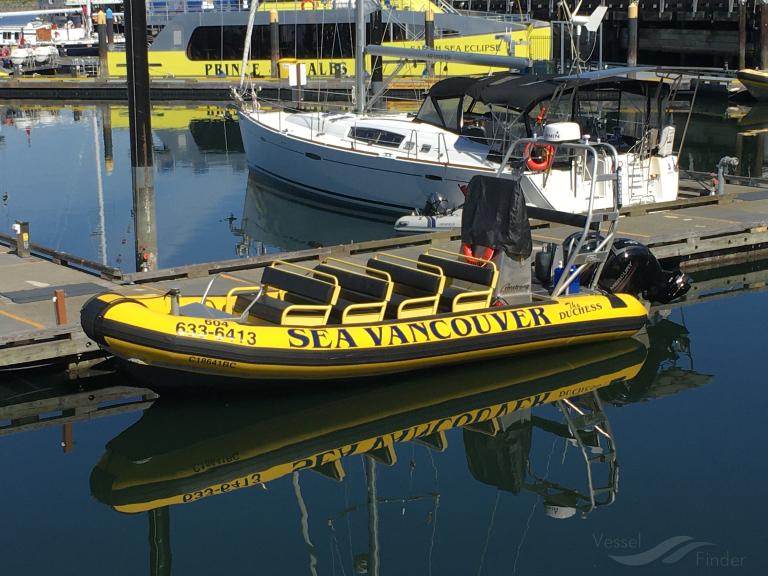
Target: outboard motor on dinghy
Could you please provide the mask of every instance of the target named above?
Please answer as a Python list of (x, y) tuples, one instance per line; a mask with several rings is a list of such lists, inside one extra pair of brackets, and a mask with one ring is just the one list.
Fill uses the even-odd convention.
[[(639, 295), (651, 302), (665, 304), (683, 296), (690, 288), (690, 282), (688, 276), (676, 268), (672, 270), (665, 270), (647, 246), (634, 240), (619, 237), (614, 242), (597, 285), (606, 292)], [(578, 231), (565, 239), (562, 245), (549, 244), (537, 255), (535, 272), (538, 279), (545, 285), (552, 281), (554, 267), (560, 262), (568, 261), (569, 253), (582, 233)], [(594, 250), (602, 238), (595, 233), (590, 235), (586, 240), (583, 248), (586, 252)], [(595, 266), (588, 266), (581, 274), (579, 279), (582, 285), (589, 284), (595, 271)]]
[(434, 192), (429, 195), (423, 208), (420, 213), (421, 215), (430, 216), (436, 216), (445, 215), (450, 212), (450, 207), (448, 201), (440, 195)]

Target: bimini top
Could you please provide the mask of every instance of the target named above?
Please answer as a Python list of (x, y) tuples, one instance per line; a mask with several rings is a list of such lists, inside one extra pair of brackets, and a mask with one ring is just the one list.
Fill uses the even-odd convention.
[(629, 73), (642, 72), (654, 72), (658, 69), (654, 67), (625, 67), (602, 70), (567, 76), (550, 74), (546, 75), (522, 75), (515, 73), (502, 73), (481, 78), (457, 77), (445, 79), (435, 84), (429, 92), (430, 97), (439, 100), (450, 98), (460, 98), (466, 95), (480, 102), (524, 110), (532, 107), (539, 102), (552, 97), (558, 90), (595, 85), (609, 87), (621, 84), (624, 90), (633, 91), (632, 84), (638, 87), (644, 81), (629, 77)]

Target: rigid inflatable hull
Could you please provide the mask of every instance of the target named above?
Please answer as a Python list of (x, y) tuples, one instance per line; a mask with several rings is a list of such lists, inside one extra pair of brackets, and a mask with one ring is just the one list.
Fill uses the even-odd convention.
[(290, 379), (318, 380), (360, 377), (410, 371), (436, 366), (575, 344), (631, 337), (644, 325), (647, 318), (646, 311), (641, 303), (630, 295), (572, 295), (553, 301), (367, 324), (330, 325), (318, 327), (240, 324), (236, 321), (171, 315), (157, 308), (159, 298), (126, 298), (116, 294), (104, 294), (91, 299), (82, 310), (81, 319), (85, 332), (101, 346), (119, 358), (151, 366), (226, 377), (269, 380)]

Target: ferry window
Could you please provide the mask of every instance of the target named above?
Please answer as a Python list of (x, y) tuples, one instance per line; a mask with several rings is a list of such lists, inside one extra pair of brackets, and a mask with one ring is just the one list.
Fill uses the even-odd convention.
[(353, 139), (364, 142), (369, 144), (397, 148), (401, 144), (404, 139), (404, 135), (374, 128), (360, 127), (354, 127), (350, 129), (348, 136)]
[[(279, 29), (280, 47), (280, 56), (302, 59), (329, 58), (352, 58), (354, 54), (355, 33), (354, 26), (349, 23), (338, 24), (337, 23), (320, 24), (281, 25)], [(205, 26), (196, 28), (193, 32), (187, 49), (188, 57), (192, 60), (241, 60), (245, 36), (246, 26)], [(250, 59), (269, 59), (271, 54), (270, 45), (270, 34), (268, 26), (255, 26), (253, 32)], [(402, 32), (399, 28), (394, 27), (393, 40), (401, 40)]]
[[(242, 58), (246, 26), (205, 26), (196, 28), (192, 33), (187, 50), (188, 57), (193, 61), (206, 60), (238, 60)], [(251, 59), (270, 59), (269, 29), (265, 26), (256, 26), (253, 31), (250, 54)]]
[(318, 25), (312, 24), (302, 24), (291, 26), (280, 26), (280, 55), (301, 59), (328, 58), (353, 58), (354, 32), (348, 24), (339, 25), (335, 24)]

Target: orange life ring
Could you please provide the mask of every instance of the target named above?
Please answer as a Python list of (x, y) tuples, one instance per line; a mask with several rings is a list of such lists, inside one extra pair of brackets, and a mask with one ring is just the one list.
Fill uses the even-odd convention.
[[(539, 172), (547, 170), (551, 167), (554, 157), (554, 146), (547, 144), (538, 144), (530, 141), (526, 146), (524, 151), (524, 155), (526, 158), (526, 165), (530, 170)], [(533, 151), (543, 151), (543, 156), (539, 158), (534, 158)]]
[(314, 10), (315, 9), (315, 5), (314, 0), (302, 0), (301, 5), (301, 10), (306, 10), (305, 5), (309, 4), (310, 8), (310, 10)]
[(484, 248), (482, 255), (476, 256), (472, 247), (466, 243), (462, 243), (461, 248), (461, 252), (465, 257), (468, 263), (480, 266), (485, 264), (480, 260), (490, 261), (494, 255), (494, 249), (491, 247), (481, 247)]

